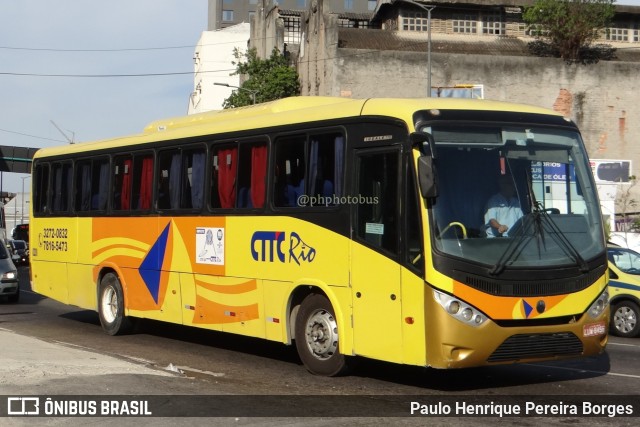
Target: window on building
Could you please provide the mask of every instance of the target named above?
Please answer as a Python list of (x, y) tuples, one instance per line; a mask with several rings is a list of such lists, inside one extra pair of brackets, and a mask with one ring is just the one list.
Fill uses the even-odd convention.
[(504, 34), (504, 26), (501, 17), (498, 13), (494, 15), (484, 15), (482, 18), (483, 34), (495, 35), (499, 35)]
[(342, 18), (338, 20), (338, 26), (344, 28), (358, 28), (363, 29), (370, 28), (371, 26), (370, 21), (366, 20), (363, 20), (347, 19)]
[(252, 5), (258, 4), (257, 3), (257, 1), (259, 0), (249, 0), (249, 4)]
[(457, 15), (452, 21), (453, 29), (453, 33), (462, 33), (473, 34), (477, 33), (476, 18), (475, 16), (467, 14)]
[(296, 4), (298, 8), (306, 8), (307, 4), (307, 0), (297, 0)]
[(617, 27), (615, 28), (608, 28), (606, 32), (606, 40), (611, 41), (623, 41), (623, 42), (628, 40), (628, 29), (626, 28)]
[(222, 13), (222, 20), (225, 22), (233, 22), (234, 18), (234, 11), (232, 10), (223, 10)]
[(639, 42), (640, 40), (640, 32), (638, 28), (638, 24), (634, 24), (632, 32), (632, 41), (635, 42)]
[(404, 31), (417, 31), (424, 32), (428, 31), (428, 17), (427, 13), (423, 12), (412, 12), (406, 11), (402, 17), (402, 27)]
[(296, 45), (300, 44), (301, 38), (301, 33), (300, 18), (296, 16), (283, 16), (284, 26), (284, 42), (289, 45)]
[(253, 19), (255, 15), (255, 11), (249, 11), (248, 14), (248, 22), (251, 22)]
[(371, 11), (375, 10), (377, 4), (377, 0), (368, 0), (368, 10)]
[(234, 2), (234, 0), (223, 0), (223, 4), (226, 5), (232, 5)]
[(352, 10), (353, 8), (353, 0), (344, 0), (344, 6), (345, 10)]

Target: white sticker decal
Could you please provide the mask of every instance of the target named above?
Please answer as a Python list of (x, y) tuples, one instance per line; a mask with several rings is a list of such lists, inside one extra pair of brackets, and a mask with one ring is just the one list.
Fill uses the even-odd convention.
[(224, 265), (225, 232), (223, 228), (198, 227), (196, 230), (196, 237), (195, 241), (196, 247), (196, 263), (201, 264)]

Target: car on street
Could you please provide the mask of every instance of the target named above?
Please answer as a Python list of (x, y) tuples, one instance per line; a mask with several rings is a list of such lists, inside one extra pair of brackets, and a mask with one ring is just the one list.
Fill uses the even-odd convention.
[(638, 322), (640, 315), (640, 254), (630, 249), (608, 244), (609, 276), (609, 290), (611, 309), (610, 333), (617, 336), (626, 337), (635, 337), (640, 335), (640, 326)]
[(29, 254), (28, 245), (26, 241), (22, 240), (11, 240), (7, 243), (11, 254), (12, 260), (16, 266), (29, 264)]
[(20, 293), (19, 288), (19, 282), (17, 270), (6, 247), (2, 244), (0, 244), (0, 297), (4, 298), (13, 303), (18, 302)]

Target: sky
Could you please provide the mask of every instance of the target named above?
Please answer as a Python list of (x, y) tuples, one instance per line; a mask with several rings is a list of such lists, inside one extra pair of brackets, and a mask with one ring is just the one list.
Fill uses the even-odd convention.
[[(187, 114), (189, 95), (193, 90), (193, 58), (195, 47), (201, 34), (207, 27), (207, 0), (0, 0), (0, 145), (40, 148), (67, 144), (69, 139), (80, 142), (140, 133), (149, 122), (163, 118)], [(2, 191), (21, 192), (23, 183), (28, 187), (31, 181), (22, 174), (2, 173)], [(134, 77), (78, 77), (93, 76), (138, 75)], [(69, 76), (65, 77), (42, 76), (47, 74)], [(156, 76), (148, 74), (180, 74)]]

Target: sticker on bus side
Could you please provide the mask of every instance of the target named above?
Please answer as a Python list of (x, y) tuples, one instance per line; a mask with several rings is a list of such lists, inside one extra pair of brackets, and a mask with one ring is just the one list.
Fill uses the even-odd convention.
[(224, 228), (196, 227), (196, 234), (195, 242), (196, 248), (196, 263), (201, 264), (220, 265), (224, 265), (225, 233)]

